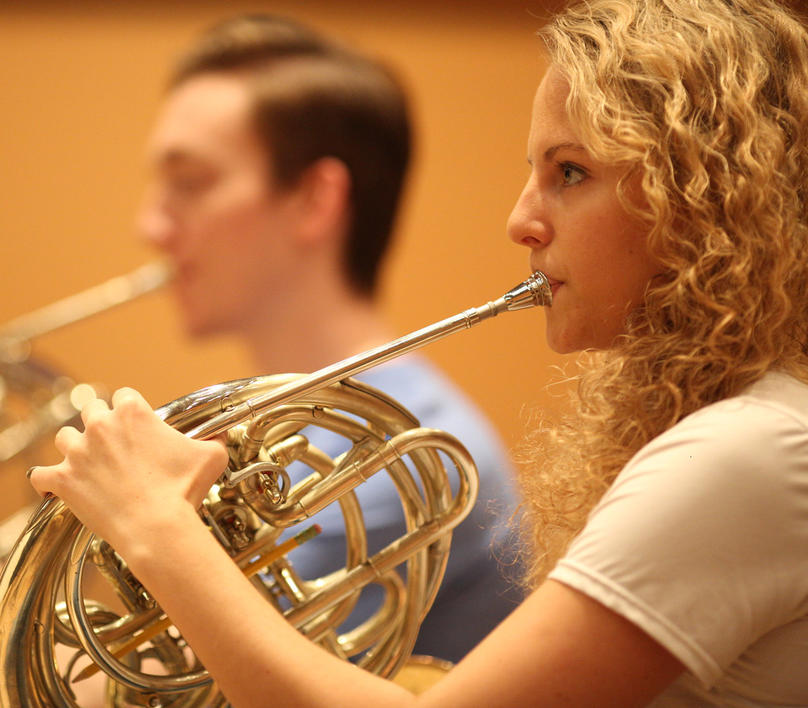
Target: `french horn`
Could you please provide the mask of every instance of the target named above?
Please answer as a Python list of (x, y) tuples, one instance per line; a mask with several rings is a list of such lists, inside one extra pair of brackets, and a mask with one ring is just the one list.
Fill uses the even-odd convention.
[(80, 407), (81, 393), (73, 390), (75, 385), (69, 378), (31, 356), (31, 343), (36, 338), (132, 300), (162, 287), (170, 277), (170, 270), (162, 262), (150, 262), (124, 275), (117, 276), (79, 293), (74, 294), (16, 318), (0, 326), (0, 414), (12, 406), (8, 399), (12, 394), (31, 401), (31, 410), (27, 416), (0, 429), (0, 463), (7, 462), (29, 447), (44, 435), (53, 432), (74, 417)]
[[(335, 654), (381, 676), (393, 676), (411, 653), (420, 622), (429, 609), (444, 573), (453, 528), (469, 513), (477, 494), (477, 471), (463, 444), (446, 432), (419, 427), (418, 421), (396, 401), (351, 377), (371, 367), (507, 311), (551, 304), (551, 289), (545, 276), (538, 272), (501, 297), (311, 374), (270, 376), (242, 379), (201, 389), (156, 410), (163, 419), (192, 438), (226, 437), (230, 460), (226, 471), (210, 490), (198, 513), (256, 588), (297, 630)], [(227, 702), (171, 622), (111, 547), (85, 529), (57, 497), (46, 498), (31, 518), (0, 573), (0, 704), (5, 708), (79, 707), (74, 691), (76, 677), (101, 670), (106, 706), (147, 706), (151, 708), (224, 707)], [(320, 578), (303, 578), (282, 551), (316, 533), (316, 529), (297, 530), (320, 510), (333, 503), (340, 504), (346, 537), (344, 566)], [(385, 473), (400, 495), (406, 531), (381, 549), (368, 549), (355, 488), (370, 476)], [(332, 459), (308, 443), (308, 426), (324, 427), (345, 439), (345, 451)], [(382, 589), (377, 613), (354, 624), (349, 620), (360, 593), (372, 584)], [(85, 568), (95, 568), (112, 589), (117, 606), (85, 596)]]
[[(43, 454), (41, 442), (51, 436), (59, 427), (76, 422), (82, 405), (89, 397), (104, 394), (99, 386), (78, 382), (62, 371), (32, 354), (32, 344), (35, 339), (101, 312), (123, 304), (162, 287), (170, 277), (169, 269), (160, 262), (150, 262), (134, 270), (20, 316), (0, 326), (0, 469), (5, 490), (3, 502), (0, 506), (0, 560), (6, 556), (32, 510), (34, 497), (21, 472)], [(9, 476), (16, 474), (20, 484), (12, 484)]]

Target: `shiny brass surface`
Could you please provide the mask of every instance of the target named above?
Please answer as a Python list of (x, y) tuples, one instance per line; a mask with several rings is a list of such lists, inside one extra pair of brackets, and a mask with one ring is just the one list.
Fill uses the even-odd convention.
[(39, 361), (31, 355), (31, 341), (43, 335), (132, 300), (162, 287), (170, 277), (170, 270), (161, 262), (149, 262), (127, 274), (115, 277), (81, 292), (62, 299), (0, 325), (0, 465), (22, 452), (45, 434), (53, 432), (75, 416), (86, 396), (93, 392), (84, 390), (68, 377)]
[(90, 396), (105, 396), (105, 391), (96, 384), (80, 384), (58, 369), (47, 364), (32, 354), (32, 341), (50, 332), (132, 300), (162, 287), (170, 277), (169, 269), (160, 262), (151, 262), (139, 267), (127, 274), (115, 277), (81, 292), (62, 299), (0, 325), (0, 470), (3, 474), (4, 494), (0, 504), (0, 560), (7, 555), (13, 541), (21, 532), (20, 519), (27, 507), (29, 516), (36, 496), (21, 474), (30, 464), (43, 463), (43, 443), (63, 425), (76, 423), (80, 408)]
[[(294, 556), (274, 560), (250, 582), (301, 632), (335, 654), (382, 676), (393, 676), (410, 656), (420, 623), (432, 604), (446, 566), (452, 530), (469, 513), (477, 494), (477, 473), (472, 459), (462, 444), (448, 433), (422, 427), (406, 409), (380, 391), (348, 377), (504, 311), (551, 303), (548, 281), (539, 273), (501, 298), (314, 373), (249, 378), (204, 388), (157, 410), (161, 418), (193, 438), (226, 434), (230, 458), (228, 469), (206, 497), (199, 514), (229, 555), (242, 566), (277, 543), (320, 510), (338, 503), (345, 526), (344, 562), (324, 577), (305, 578), (294, 568)], [(227, 703), (175, 628), (164, 631), (118, 660), (112, 653), (141, 629), (161, 619), (163, 613), (114, 551), (84, 528), (58, 498), (44, 499), (17, 541), (0, 575), (0, 705), (10, 708), (40, 708), (84, 706), (74, 694), (72, 679), (89, 661), (98, 665), (105, 676), (104, 706), (222, 707)], [(406, 532), (382, 548), (368, 548), (362, 514), (360, 483), (380, 473), (399, 493)], [(327, 429), (344, 441), (344, 451), (332, 459), (308, 441), (311, 426)], [(115, 591), (113, 603), (87, 598), (85, 570), (97, 569)], [(350, 615), (360, 594), (372, 585), (382, 590), (378, 612), (357, 621)]]

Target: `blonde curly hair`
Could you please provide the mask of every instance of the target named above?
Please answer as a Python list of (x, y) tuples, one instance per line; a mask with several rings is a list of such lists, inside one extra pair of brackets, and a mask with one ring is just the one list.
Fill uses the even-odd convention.
[(774, 368), (808, 381), (807, 333), (808, 301), (808, 206), (808, 34), (794, 16), (772, 0), (589, 0), (567, 9), (541, 31), (552, 63), (569, 79), (568, 114), (591, 154), (599, 161), (629, 165), (629, 177), (640, 178), (644, 200), (632, 202), (620, 188), (617, 193), (627, 210), (648, 221), (650, 250), (663, 266), (663, 275), (649, 283), (643, 305), (630, 315), (624, 334), (608, 352), (583, 354), (571, 414), (554, 426), (541, 426), (527, 443), (533, 462), (522, 469), (521, 481), (525, 498), (524, 520), (533, 547), (526, 582), (534, 586), (554, 565), (593, 507), (629, 459), (648, 442), (697, 409), (738, 392)]

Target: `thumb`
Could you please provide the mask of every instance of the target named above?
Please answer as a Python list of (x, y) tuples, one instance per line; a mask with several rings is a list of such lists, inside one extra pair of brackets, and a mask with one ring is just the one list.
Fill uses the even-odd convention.
[(229, 459), (228, 453), (223, 439), (215, 438), (214, 439), (197, 441), (197, 449), (199, 464), (197, 477), (198, 485), (202, 487), (200, 499), (223, 473), (228, 465)]

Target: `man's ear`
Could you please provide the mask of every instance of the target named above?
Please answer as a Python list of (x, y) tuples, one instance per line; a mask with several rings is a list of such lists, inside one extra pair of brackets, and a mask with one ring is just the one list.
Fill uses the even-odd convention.
[(347, 167), (341, 160), (331, 157), (325, 157), (316, 161), (303, 172), (295, 189), (299, 211), (299, 226), (298, 233), (302, 244), (315, 244), (325, 240), (342, 239), (350, 218), (350, 197), (352, 185), (351, 175)]

